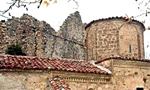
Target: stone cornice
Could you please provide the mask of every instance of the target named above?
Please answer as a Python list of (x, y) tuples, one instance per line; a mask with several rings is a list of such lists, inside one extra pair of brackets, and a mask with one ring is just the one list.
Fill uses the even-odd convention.
[(111, 75), (102, 75), (92, 74), (88, 73), (90, 74), (84, 73), (86, 74), (82, 73), (78, 73), (70, 72), (65, 72), (61, 71), (63, 72), (54, 71), (53, 73), (52, 71), (52, 75), (53, 77), (57, 76), (61, 77), (67, 81), (70, 82), (79, 82), (86, 83), (90, 82), (97, 83), (111, 83)]

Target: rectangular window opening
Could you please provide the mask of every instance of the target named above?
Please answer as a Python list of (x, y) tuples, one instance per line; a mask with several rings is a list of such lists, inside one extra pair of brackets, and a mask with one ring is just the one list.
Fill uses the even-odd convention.
[(144, 88), (142, 87), (137, 87), (136, 90), (144, 90)]

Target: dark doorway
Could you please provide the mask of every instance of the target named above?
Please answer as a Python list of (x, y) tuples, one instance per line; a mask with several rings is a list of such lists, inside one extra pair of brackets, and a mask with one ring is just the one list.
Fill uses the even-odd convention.
[(136, 90), (143, 90), (145, 89), (141, 87), (137, 87)]

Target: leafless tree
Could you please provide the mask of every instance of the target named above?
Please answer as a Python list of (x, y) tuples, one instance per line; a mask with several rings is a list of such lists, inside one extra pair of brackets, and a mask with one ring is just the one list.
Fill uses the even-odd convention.
[[(37, 5), (37, 8), (40, 8), (41, 4), (44, 4), (48, 6), (49, 4), (49, 2), (55, 2), (56, 3), (60, 0), (8, 0), (10, 1), (6, 4), (9, 4), (8, 8), (5, 10), (0, 10), (0, 16), (8, 18), (4, 15), (7, 13), (8, 13), (10, 17), (11, 15), (12, 14), (8, 12), (14, 8), (12, 7), (17, 7), (18, 8), (22, 7), (26, 9), (28, 12), (29, 7), (27, 6), (35, 4)], [(72, 1), (76, 3), (77, 7), (78, 6), (78, 2), (75, 0), (67, 0), (68, 2)]]
[(137, 17), (145, 15), (145, 16), (149, 16), (147, 15), (150, 14), (150, 0), (135, 0), (136, 3), (137, 1), (138, 7), (137, 8), (143, 12), (139, 15), (137, 15)]

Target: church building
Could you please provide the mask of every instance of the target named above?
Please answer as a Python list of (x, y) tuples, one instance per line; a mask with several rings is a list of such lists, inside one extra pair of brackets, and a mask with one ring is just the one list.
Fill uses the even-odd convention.
[(86, 25), (85, 28), (86, 36), (84, 45), (86, 53), (86, 57), (85, 60), (72, 59), (62, 58), (52, 58), (33, 56), (22, 56), (10, 55), (0, 54), (0, 90), (150, 90), (150, 60), (144, 59), (144, 44), (143, 33), (145, 29), (144, 25), (140, 22), (129, 18), (119, 17), (113, 17), (111, 18), (101, 19), (93, 21)]

